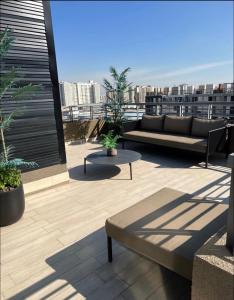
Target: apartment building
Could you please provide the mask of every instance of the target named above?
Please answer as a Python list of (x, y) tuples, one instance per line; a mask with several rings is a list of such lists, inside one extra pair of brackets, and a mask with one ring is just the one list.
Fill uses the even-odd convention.
[(63, 106), (71, 106), (78, 105), (77, 88), (75, 83), (69, 82), (60, 82), (59, 85), (60, 94), (61, 104)]
[(98, 83), (91, 81), (87, 82), (89, 83), (75, 82), (60, 82), (59, 87), (60, 85), (60, 94), (62, 106), (73, 106), (85, 104), (90, 104), (101, 103), (100, 86)]

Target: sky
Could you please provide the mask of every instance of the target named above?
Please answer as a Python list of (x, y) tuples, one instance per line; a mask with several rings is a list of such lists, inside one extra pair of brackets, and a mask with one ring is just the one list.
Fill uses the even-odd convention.
[(102, 83), (104, 77), (109, 78), (109, 66), (115, 66), (119, 72), (128, 67), (132, 68), (129, 74), (129, 81), (140, 85), (171, 86), (184, 83), (193, 84), (229, 82), (233, 81), (233, 1), (227, 1), (55, 1), (51, 0), (51, 7), (59, 80), (70, 81), (84, 81), (93, 80)]

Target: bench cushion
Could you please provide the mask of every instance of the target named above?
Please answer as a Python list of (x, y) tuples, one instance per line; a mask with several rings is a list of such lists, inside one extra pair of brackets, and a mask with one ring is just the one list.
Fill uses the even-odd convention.
[(204, 119), (194, 118), (192, 124), (192, 128), (191, 135), (193, 136), (206, 137), (208, 136), (208, 132), (211, 130), (217, 129), (225, 126), (225, 120), (223, 119), (212, 120)]
[(158, 131), (162, 131), (163, 129), (164, 115), (158, 116), (143, 115), (141, 122), (141, 129), (143, 130)]
[(163, 266), (189, 279), (192, 279), (192, 269), (194, 254), (208, 239), (212, 235), (225, 225), (226, 221), (228, 205), (209, 200), (194, 198), (190, 195), (168, 188), (165, 188), (106, 220), (106, 229), (107, 235), (122, 243), (129, 248), (153, 260)]
[(207, 140), (203, 138), (194, 137), (186, 136), (181, 136), (164, 133), (160, 133), (144, 131), (140, 130), (136, 130), (134, 131), (130, 131), (123, 134), (123, 138), (129, 140), (152, 144), (180, 149), (185, 150), (193, 151), (197, 152), (204, 153), (206, 152), (207, 142)]
[(191, 131), (192, 121), (192, 116), (186, 116), (182, 117), (176, 116), (165, 116), (164, 127), (164, 131), (178, 134), (189, 135)]

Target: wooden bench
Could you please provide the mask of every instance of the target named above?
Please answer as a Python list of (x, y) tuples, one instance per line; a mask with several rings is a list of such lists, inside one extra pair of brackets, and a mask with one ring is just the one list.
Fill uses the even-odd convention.
[(106, 220), (106, 229), (108, 245), (108, 261), (112, 262), (112, 238), (120, 242), (125, 246), (134, 251), (148, 258), (190, 280), (192, 279), (193, 259), (196, 251), (215, 233), (226, 224), (227, 213), (228, 205), (216, 201), (199, 198), (168, 188), (163, 189), (134, 205), (111, 217)]

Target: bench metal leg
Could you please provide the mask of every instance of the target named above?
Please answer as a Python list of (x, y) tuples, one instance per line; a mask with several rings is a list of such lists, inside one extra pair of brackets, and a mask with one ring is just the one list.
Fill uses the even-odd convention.
[(112, 262), (112, 241), (111, 237), (107, 236), (107, 241), (108, 255), (108, 262)]
[(129, 163), (130, 171), (130, 178), (132, 181), (132, 163)]
[(206, 156), (206, 161), (205, 168), (208, 168), (209, 154), (207, 151)]
[(84, 174), (86, 174), (86, 158), (84, 158)]

